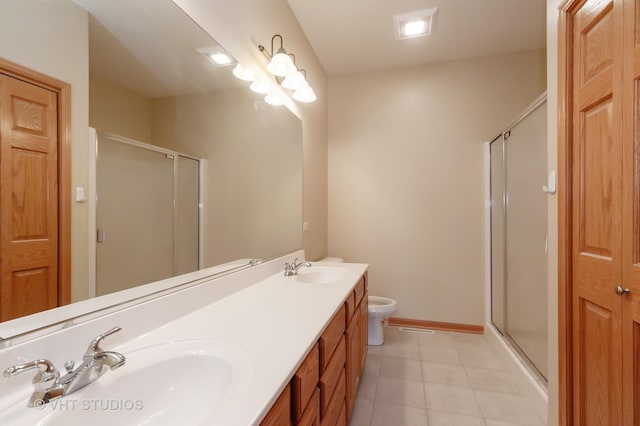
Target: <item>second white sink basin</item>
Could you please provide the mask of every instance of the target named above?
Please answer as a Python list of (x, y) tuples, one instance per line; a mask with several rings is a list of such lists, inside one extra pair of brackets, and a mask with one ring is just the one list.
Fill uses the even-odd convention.
[(312, 284), (329, 284), (343, 280), (347, 276), (347, 271), (344, 269), (328, 267), (313, 267), (312, 267), (298, 271), (296, 279), (302, 282)]
[(123, 351), (127, 359), (125, 365), (116, 370), (108, 372), (97, 381), (75, 393), (52, 401), (40, 408), (14, 407), (0, 417), (0, 424), (10, 424), (3, 421), (16, 421), (12, 424), (57, 425), (177, 425), (181, 424), (206, 425), (214, 424), (230, 401), (240, 397), (249, 384), (253, 373), (252, 364), (247, 354), (240, 348), (227, 342), (210, 340), (186, 340), (160, 344), (129, 352)]

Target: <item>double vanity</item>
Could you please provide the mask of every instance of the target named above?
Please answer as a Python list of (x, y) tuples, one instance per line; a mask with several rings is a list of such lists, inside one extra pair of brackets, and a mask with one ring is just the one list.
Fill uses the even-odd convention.
[(67, 361), (76, 361), (85, 353), (83, 360), (88, 360), (87, 344), (115, 326), (123, 328), (100, 342), (100, 352), (122, 354), (127, 360), (116, 368), (100, 366), (100, 378), (47, 403), (38, 402), (31, 380), (38, 370), (9, 375), (0, 386), (0, 424), (12, 425), (59, 424), (168, 424), (239, 425), (262, 424), (347, 425), (366, 355), (367, 339), (367, 299), (366, 264), (313, 263), (285, 276), (282, 264), (291, 261), (292, 256), (280, 258), (220, 277), (214, 277), (149, 300), (83, 322), (73, 323), (47, 334), (20, 341), (0, 351), (0, 368), (4, 369), (37, 360), (45, 360), (53, 368), (68, 368), (67, 377), (75, 368)]

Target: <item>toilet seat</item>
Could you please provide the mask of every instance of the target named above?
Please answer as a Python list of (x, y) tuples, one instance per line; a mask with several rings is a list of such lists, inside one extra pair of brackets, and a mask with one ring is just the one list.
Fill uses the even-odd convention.
[(395, 300), (383, 297), (375, 296), (368, 296), (368, 310), (370, 314), (390, 314), (396, 311), (397, 307), (397, 303)]

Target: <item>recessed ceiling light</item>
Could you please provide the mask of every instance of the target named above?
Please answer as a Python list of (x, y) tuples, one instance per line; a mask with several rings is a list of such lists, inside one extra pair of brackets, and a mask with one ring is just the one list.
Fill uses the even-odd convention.
[(438, 8), (432, 8), (396, 15), (393, 17), (396, 30), (396, 39), (403, 39), (431, 35), (434, 31), (436, 16)]
[(427, 27), (427, 23), (423, 20), (417, 20), (413, 21), (409, 21), (404, 24), (402, 30), (403, 35), (407, 37), (411, 37), (420, 35), (426, 32)]

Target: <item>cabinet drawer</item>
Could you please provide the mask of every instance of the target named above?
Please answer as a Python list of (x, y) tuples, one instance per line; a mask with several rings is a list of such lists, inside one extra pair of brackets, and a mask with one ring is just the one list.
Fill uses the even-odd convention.
[(355, 295), (355, 306), (358, 306), (361, 302), (363, 298), (363, 296), (365, 292), (365, 282), (364, 277), (363, 277), (356, 286), (354, 291)]
[(319, 426), (320, 424), (319, 408), (320, 400), (320, 391), (317, 387), (311, 399), (304, 412), (300, 418), (297, 424), (299, 426)]
[(316, 344), (309, 353), (295, 374), (292, 380), (292, 394), (294, 419), (299, 420), (309, 401), (313, 395), (316, 389), (319, 378), (319, 359), (318, 344)]
[(325, 371), (332, 354), (339, 343), (345, 329), (345, 306), (342, 305), (322, 334), (319, 340), (320, 360), (320, 375)]
[(324, 417), (331, 398), (337, 386), (340, 375), (344, 368), (346, 360), (346, 347), (345, 338), (343, 335), (336, 350), (330, 360), (326, 370), (320, 379), (319, 385), (320, 391), (320, 413), (321, 417)]
[(340, 417), (340, 413), (345, 403), (346, 388), (345, 381), (345, 374), (343, 370), (338, 380), (338, 383), (335, 391), (328, 405), (325, 415), (321, 420), (321, 426), (334, 426), (339, 423)]
[(292, 425), (291, 412), (291, 392), (289, 384), (283, 391), (266, 416), (260, 424), (262, 426), (283, 426)]
[(349, 294), (349, 295), (345, 301), (346, 315), (346, 322), (348, 325), (351, 321), (355, 312), (357, 309), (357, 305), (355, 299), (355, 295), (353, 291)]
[(343, 403), (342, 407), (339, 414), (338, 418), (335, 424), (337, 426), (347, 426), (346, 405), (346, 403)]

